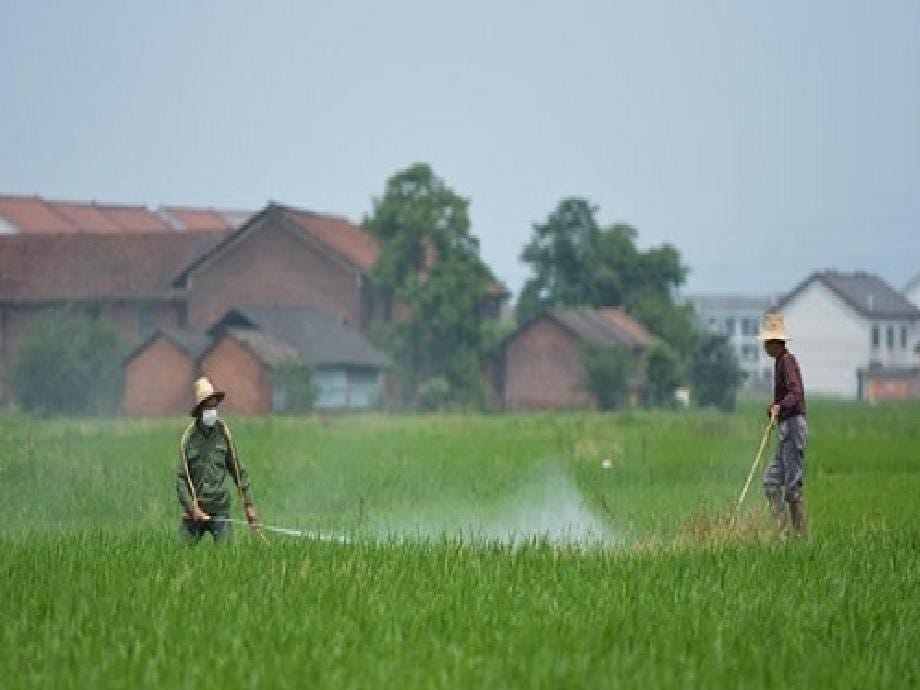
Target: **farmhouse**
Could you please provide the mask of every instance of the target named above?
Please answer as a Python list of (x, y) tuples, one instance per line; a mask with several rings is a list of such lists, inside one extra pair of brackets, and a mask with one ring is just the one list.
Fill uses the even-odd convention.
[(266, 306), (249, 306), (233, 308), (208, 331), (215, 343), (201, 357), (201, 370), (212, 379), (222, 381), (225, 388), (237, 391), (237, 400), (226, 399), (226, 408), (248, 413), (285, 412), (288, 408), (288, 388), (282, 372), (285, 365), (303, 365), (309, 367), (312, 381), (317, 389), (316, 408), (324, 410), (356, 410), (372, 408), (379, 403), (383, 392), (383, 371), (390, 364), (386, 355), (374, 347), (356, 330), (316, 307)]
[[(546, 311), (521, 326), (505, 340), (498, 366), (496, 386), (504, 408), (510, 411), (596, 408), (598, 402), (586, 385), (582, 354), (585, 347), (618, 347), (627, 349), (639, 365), (643, 354), (654, 342), (653, 336), (640, 324), (619, 308), (574, 307)], [(642, 378), (639, 374), (630, 384), (634, 402), (641, 393)]]
[[(325, 317), (343, 339), (342, 328), (364, 337), (372, 318), (387, 319), (400, 308), (374, 293), (369, 276), (380, 250), (375, 239), (362, 228), (343, 218), (271, 203), (257, 214), (161, 206), (156, 212), (138, 207), (46, 201), (32, 197), (0, 197), (0, 402), (10, 402), (9, 372), (23, 333), (36, 314), (49, 307), (67, 305), (110, 320), (128, 345), (135, 347), (127, 361), (123, 409), (129, 414), (172, 414), (185, 408), (187, 382), (151, 382), (159, 365), (170, 360), (184, 373), (213, 362), (199, 352), (203, 336), (216, 337), (210, 329), (241, 305), (302, 308), (313, 307), (324, 315), (306, 319), (315, 327)], [(305, 337), (278, 341), (310, 366), (322, 364), (316, 375), (329, 381), (318, 403), (348, 409), (364, 406), (361, 396), (377, 396), (382, 362), (378, 351), (362, 362), (311, 360)], [(267, 382), (269, 372), (281, 365), (276, 333), (261, 322), (240, 328), (261, 331), (261, 335), (234, 333), (231, 338), (257, 359)], [(254, 411), (270, 411), (282, 405), (283, 393), (264, 381), (246, 404)], [(509, 293), (502, 284), (492, 280), (481, 315), (497, 315)], [(231, 348), (228, 344), (208, 343), (223, 350)]]
[[(850, 273), (825, 271), (812, 274), (778, 302), (777, 310), (783, 314), (792, 339), (791, 346), (802, 366), (808, 393), (855, 399), (866, 399), (872, 391), (890, 391), (892, 395), (907, 395), (912, 389), (911, 385), (895, 386), (892, 381), (912, 378), (917, 362), (916, 347), (920, 332), (920, 310), (901, 293), (893, 289), (878, 276), (862, 272)], [(867, 386), (870, 380), (885, 381), (885, 386)]]

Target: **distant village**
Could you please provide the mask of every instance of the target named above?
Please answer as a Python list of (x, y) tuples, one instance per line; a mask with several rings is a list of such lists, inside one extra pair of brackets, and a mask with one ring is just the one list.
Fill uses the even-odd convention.
[[(123, 363), (122, 414), (134, 416), (177, 415), (189, 409), (193, 378), (205, 373), (229, 392), (225, 407), (241, 414), (285, 412), (291, 392), (274, 372), (293, 361), (310, 367), (317, 390), (316, 409), (334, 411), (371, 409), (381, 405), (390, 358), (370, 340), (369, 327), (373, 320), (392, 317), (393, 306), (374, 292), (370, 276), (380, 250), (377, 241), (364, 228), (344, 218), (271, 203), (258, 212), (54, 201), (32, 196), (0, 196), (0, 405), (16, 402), (9, 375), (24, 333), (36, 315), (51, 306), (69, 304), (108, 319), (131, 348)], [(768, 389), (772, 382), (772, 364), (757, 338), (764, 313), (778, 310), (784, 317), (805, 375), (808, 394), (872, 402), (920, 397), (920, 274), (900, 290), (871, 273), (817, 270), (774, 296), (689, 295), (702, 328), (726, 336), (744, 376), (744, 388)], [(638, 354), (652, 345), (655, 336), (620, 308), (573, 307), (550, 310), (510, 329), (497, 359), (487, 365), (492, 407), (510, 411), (594, 408), (597, 400), (583, 385), (578, 350), (584, 345), (624, 348)], [(508, 320), (510, 292), (495, 278), (482, 313)]]

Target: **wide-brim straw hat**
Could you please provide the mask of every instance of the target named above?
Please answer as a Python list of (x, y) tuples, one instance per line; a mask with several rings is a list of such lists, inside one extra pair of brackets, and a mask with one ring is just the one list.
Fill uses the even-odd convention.
[(782, 315), (778, 313), (767, 313), (764, 318), (761, 331), (758, 336), (759, 340), (764, 342), (772, 340), (787, 341), (791, 339), (787, 332)]
[(215, 399), (219, 404), (225, 397), (225, 392), (215, 390), (208, 378), (204, 377), (200, 377), (194, 383), (194, 392), (195, 404), (189, 416), (197, 417), (201, 405), (210, 399)]

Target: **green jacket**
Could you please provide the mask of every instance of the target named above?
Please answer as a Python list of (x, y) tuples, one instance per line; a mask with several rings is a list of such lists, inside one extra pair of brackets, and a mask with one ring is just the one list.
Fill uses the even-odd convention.
[(191, 423), (181, 438), (176, 483), (177, 496), (184, 510), (191, 511), (196, 499), (199, 507), (207, 513), (222, 516), (229, 516), (230, 506), (230, 491), (227, 482), (228, 477), (239, 486), (243, 496), (244, 504), (253, 504), (246, 467), (241, 464), (229, 428), (219, 419), (209, 433), (204, 432), (196, 420)]

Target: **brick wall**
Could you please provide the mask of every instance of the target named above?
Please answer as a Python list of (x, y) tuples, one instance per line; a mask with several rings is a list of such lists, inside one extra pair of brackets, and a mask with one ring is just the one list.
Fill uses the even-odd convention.
[(362, 289), (356, 272), (296, 235), (296, 231), (289, 231), (268, 218), (263, 227), (250, 230), (238, 244), (222, 251), (190, 276), (188, 299), (188, 321), (191, 328), (208, 328), (233, 306), (255, 304), (315, 305), (359, 328), (364, 322)]
[(272, 410), (272, 389), (270, 372), (250, 351), (231, 335), (226, 335), (205, 357), (201, 363), (201, 369), (217, 389), (226, 392), (226, 397), (221, 409), (238, 414), (269, 414)]
[(540, 318), (511, 338), (506, 345), (504, 357), (504, 406), (509, 411), (594, 408), (596, 404), (593, 395), (583, 389), (584, 371), (579, 352), (579, 344), (571, 334), (550, 319)]
[(125, 369), (124, 394), (122, 408), (124, 414), (135, 416), (184, 415), (191, 410), (193, 403), (193, 383), (197, 374), (197, 368), (191, 357), (166, 338), (159, 337), (142, 352), (132, 359)]

